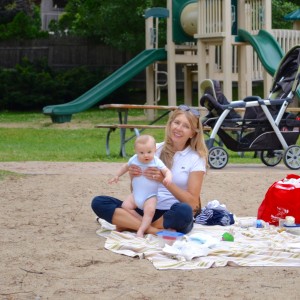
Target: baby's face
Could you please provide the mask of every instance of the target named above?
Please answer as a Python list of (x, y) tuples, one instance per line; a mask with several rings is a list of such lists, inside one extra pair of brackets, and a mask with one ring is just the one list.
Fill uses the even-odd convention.
[(149, 142), (148, 143), (142, 144), (137, 144), (135, 150), (138, 157), (138, 160), (143, 163), (147, 163), (151, 161), (154, 157), (156, 149), (154, 144)]

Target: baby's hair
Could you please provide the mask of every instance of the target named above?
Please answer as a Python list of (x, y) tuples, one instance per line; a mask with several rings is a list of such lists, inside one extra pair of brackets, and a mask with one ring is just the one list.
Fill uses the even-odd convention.
[(149, 135), (141, 135), (137, 137), (135, 141), (134, 146), (136, 146), (138, 144), (144, 144), (150, 142), (152, 142), (155, 147), (156, 142), (153, 136)]

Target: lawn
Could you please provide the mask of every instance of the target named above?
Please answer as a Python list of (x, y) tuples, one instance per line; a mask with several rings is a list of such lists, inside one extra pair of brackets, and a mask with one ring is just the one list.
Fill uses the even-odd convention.
[[(98, 129), (93, 127), (98, 123), (118, 123), (117, 114), (113, 111), (101, 111), (98, 109), (92, 109), (85, 112), (73, 115), (71, 122), (60, 124), (56, 124), (52, 123), (50, 118), (39, 112), (35, 113), (18, 113), (4, 112), (0, 113), (0, 161), (4, 162), (13, 161), (48, 161), (105, 162), (113, 161), (119, 163), (127, 160), (119, 156), (119, 131), (112, 133), (110, 146), (111, 156), (106, 155), (105, 145), (107, 129)], [(254, 158), (254, 152), (244, 153), (241, 156), (237, 153), (229, 151), (229, 163), (261, 163), (260, 159)], [(130, 112), (130, 123), (147, 123), (147, 119), (142, 110), (135, 110)], [(160, 129), (145, 130), (145, 132), (154, 136), (158, 141), (162, 141), (164, 136), (164, 130)], [(133, 154), (133, 139), (126, 144), (126, 151), (129, 156)], [(161, 124), (165, 124), (166, 119), (160, 121)], [(128, 135), (133, 133), (128, 131)]]
[[(116, 112), (110, 111), (101, 111), (98, 109), (93, 109), (88, 111), (73, 115), (71, 122), (60, 124), (54, 124), (48, 116), (45, 116), (41, 113), (18, 113), (4, 112), (0, 113), (0, 161), (77, 161), (81, 162), (94, 161), (125, 161), (126, 159), (119, 157), (119, 132), (112, 133), (110, 146), (111, 150), (111, 156), (106, 155), (105, 145), (107, 130), (93, 128), (98, 123), (117, 123), (118, 121)], [(133, 111), (131, 114), (131, 121), (146, 124), (147, 120), (142, 111)], [(159, 140), (163, 140), (164, 130), (148, 130), (147, 133), (152, 134)], [(133, 154), (133, 140), (126, 145), (126, 150), (129, 155)]]

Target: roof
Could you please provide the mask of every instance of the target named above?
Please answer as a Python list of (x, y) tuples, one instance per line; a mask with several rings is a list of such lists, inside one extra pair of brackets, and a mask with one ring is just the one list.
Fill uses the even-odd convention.
[(284, 19), (288, 21), (291, 21), (300, 20), (300, 9), (298, 9), (284, 16)]

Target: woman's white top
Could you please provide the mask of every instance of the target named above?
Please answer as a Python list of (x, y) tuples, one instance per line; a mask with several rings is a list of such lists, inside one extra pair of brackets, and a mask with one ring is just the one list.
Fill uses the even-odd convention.
[[(180, 188), (187, 191), (188, 180), (190, 172), (201, 171), (206, 172), (206, 162), (204, 158), (200, 157), (196, 151), (192, 150), (190, 146), (182, 151), (176, 152), (173, 159), (173, 165), (171, 170), (172, 174), (172, 182)], [(158, 190), (158, 199), (156, 208), (163, 210), (168, 210), (174, 203), (179, 202), (164, 185), (160, 182)], [(156, 154), (159, 158), (161, 153), (164, 142), (160, 143), (157, 143), (156, 148), (157, 146)]]

